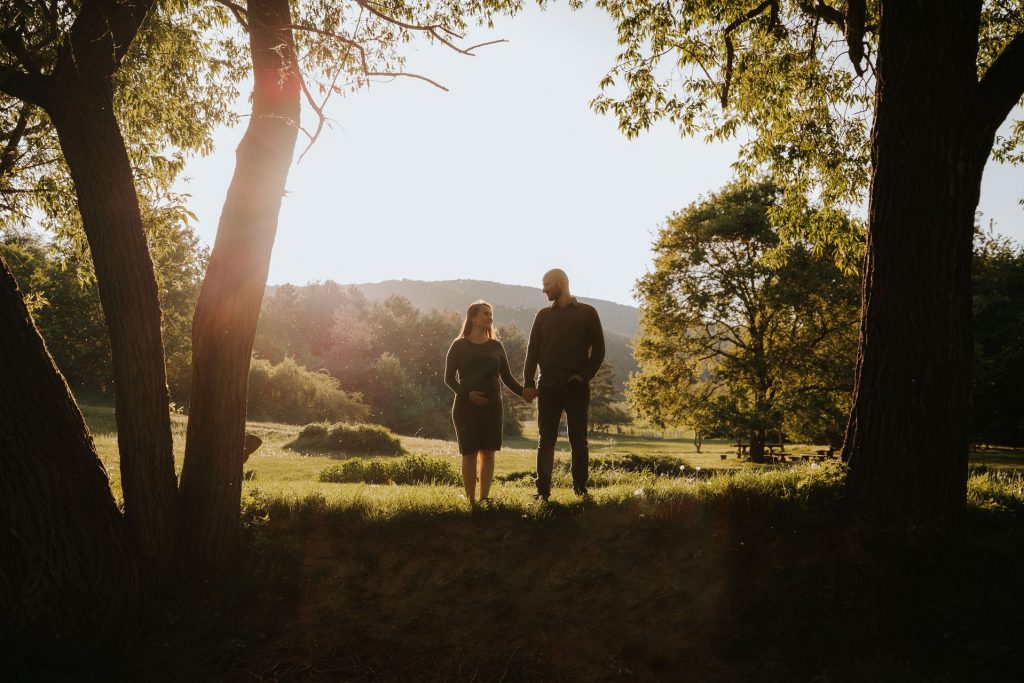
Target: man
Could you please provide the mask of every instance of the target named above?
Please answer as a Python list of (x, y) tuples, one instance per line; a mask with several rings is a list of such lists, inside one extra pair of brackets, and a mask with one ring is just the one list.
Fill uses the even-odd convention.
[[(602, 327), (596, 310), (591, 306), (580, 302), (570, 294), (568, 277), (564, 271), (555, 268), (543, 276), (543, 291), (552, 304), (537, 313), (530, 335), (524, 369), (525, 387), (523, 397), (530, 401), (539, 396), (538, 413), (539, 439), (535, 478), (538, 500), (547, 500), (550, 494), (555, 445), (562, 413), (566, 414), (571, 455), (573, 488), (576, 495), (587, 496), (589, 454), (587, 438), (590, 391), (589, 382), (596, 374), (604, 359), (605, 349)], [(541, 372), (538, 388), (535, 378), (538, 364)]]

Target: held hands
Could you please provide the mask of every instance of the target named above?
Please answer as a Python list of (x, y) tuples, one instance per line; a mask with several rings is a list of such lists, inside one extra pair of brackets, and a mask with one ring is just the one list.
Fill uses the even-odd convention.
[(538, 395), (538, 389), (531, 387), (526, 387), (523, 391), (522, 398), (527, 402), (532, 402)]
[(584, 381), (582, 376), (578, 374), (573, 374), (568, 378), (568, 382), (582, 382)]
[(484, 392), (478, 391), (470, 391), (468, 395), (468, 399), (473, 403), (480, 406), (485, 406), (489, 404), (489, 400)]

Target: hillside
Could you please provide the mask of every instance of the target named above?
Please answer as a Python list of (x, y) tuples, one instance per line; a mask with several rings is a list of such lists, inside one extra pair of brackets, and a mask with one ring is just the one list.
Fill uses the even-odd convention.
[[(425, 281), (407, 280), (391, 280), (382, 282), (353, 285), (371, 300), (382, 300), (395, 295), (403, 297), (422, 310), (449, 310), (463, 314), (469, 304), (478, 299), (488, 300), (495, 307), (495, 318), (498, 325), (512, 323), (528, 335), (537, 309), (549, 304), (539, 287), (530, 287), (475, 280)], [(621, 390), (624, 380), (638, 368), (631, 352), (631, 344), (638, 331), (639, 312), (637, 308), (599, 299), (593, 299), (580, 296), (580, 300), (597, 308), (605, 332), (607, 352), (606, 356), (614, 365), (617, 386)]]
[[(539, 286), (531, 287), (476, 280), (424, 281), (408, 280), (389, 280), (384, 282), (355, 285), (371, 300), (380, 300), (392, 295), (402, 296), (422, 310), (451, 310), (463, 312), (470, 303), (478, 299), (484, 299), (508, 311), (518, 326), (528, 333), (530, 325), (537, 310), (548, 303)], [(631, 340), (638, 332), (639, 312), (637, 308), (608, 301), (580, 296), (579, 300), (594, 306), (598, 311), (606, 333), (613, 333)]]

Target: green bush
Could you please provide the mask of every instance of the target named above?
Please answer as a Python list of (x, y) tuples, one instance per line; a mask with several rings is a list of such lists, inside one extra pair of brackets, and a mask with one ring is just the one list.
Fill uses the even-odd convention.
[(336, 465), (325, 468), (320, 475), (320, 482), (343, 483), (356, 483), (413, 485), (419, 484), (455, 485), (461, 483), (461, 477), (449, 462), (415, 454), (396, 459), (383, 460), (379, 459), (351, 459)]
[(313, 421), (344, 421), (357, 422), (367, 419), (369, 412), (360, 395), (341, 390), (337, 380), (325, 373), (309, 371), (287, 356), (282, 362), (276, 365), (265, 359), (252, 359), (249, 375), (247, 414), (249, 419), (301, 424)]
[[(625, 472), (641, 472), (653, 474), (659, 476), (679, 476), (692, 473), (687, 464), (679, 458), (669, 456), (645, 455), (629, 453), (619, 455), (595, 457), (590, 460), (590, 471), (595, 472), (620, 471)], [(570, 468), (570, 464), (567, 460), (559, 464), (568, 472)]]
[(397, 437), (385, 427), (365, 424), (351, 425), (342, 423), (331, 425), (323, 423), (313, 423), (305, 426), (293, 442), (286, 444), (286, 448), (301, 450), (335, 451), (348, 454), (371, 455), (401, 455), (406, 452)]

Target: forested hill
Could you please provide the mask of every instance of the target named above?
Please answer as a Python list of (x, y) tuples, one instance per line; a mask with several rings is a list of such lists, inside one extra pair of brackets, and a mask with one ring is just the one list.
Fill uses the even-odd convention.
[[(498, 323), (513, 322), (528, 335), (536, 311), (548, 303), (539, 286), (531, 287), (476, 280), (425, 281), (408, 280), (391, 280), (378, 283), (356, 285), (370, 300), (381, 300), (393, 295), (403, 296), (421, 310), (451, 310), (463, 313), (469, 304), (478, 299), (485, 299), (507, 314), (495, 316)], [(579, 296), (580, 300), (593, 306), (597, 309), (606, 332), (632, 339), (636, 335), (638, 328), (639, 312), (637, 308), (608, 301)]]
[[(407, 280), (391, 280), (377, 283), (355, 285), (369, 300), (382, 300), (394, 295), (403, 297), (419, 310), (451, 310), (463, 315), (469, 304), (478, 299), (485, 299), (495, 307), (495, 322), (499, 325), (512, 323), (528, 336), (537, 310), (549, 304), (540, 287), (531, 287), (476, 280), (424, 281)], [(633, 357), (631, 344), (638, 331), (639, 312), (637, 308), (608, 301), (580, 296), (579, 300), (595, 307), (599, 313), (605, 333), (607, 351), (605, 356), (613, 363), (616, 387), (622, 390), (625, 379), (638, 368)]]
[[(485, 299), (494, 305), (496, 324), (501, 325), (513, 324), (528, 337), (536, 311), (548, 304), (540, 288), (473, 280), (427, 281), (403, 280), (390, 280), (385, 282), (341, 286), (357, 288), (370, 302), (380, 302), (394, 295), (408, 300), (413, 307), (425, 313), (435, 310), (456, 312), (461, 319), (469, 304), (478, 299)], [(632, 354), (632, 341), (638, 330), (639, 309), (603, 300), (580, 297), (580, 300), (592, 305), (598, 310), (605, 332), (607, 351), (606, 357), (613, 365), (616, 387), (621, 391), (626, 378), (638, 368)], [(272, 298), (278, 288), (270, 285), (267, 289), (267, 299)]]

